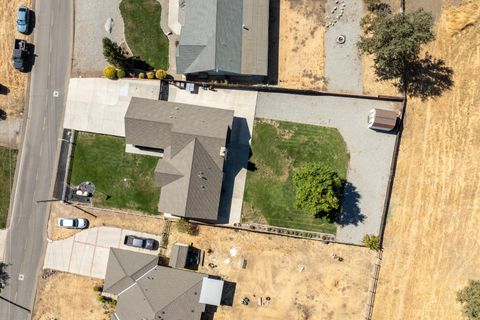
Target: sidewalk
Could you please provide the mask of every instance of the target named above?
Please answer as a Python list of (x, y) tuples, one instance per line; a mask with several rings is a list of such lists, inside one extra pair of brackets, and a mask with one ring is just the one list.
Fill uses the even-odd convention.
[(4, 259), (6, 241), (8, 233), (8, 229), (4, 229), (0, 230), (0, 261), (3, 261)]

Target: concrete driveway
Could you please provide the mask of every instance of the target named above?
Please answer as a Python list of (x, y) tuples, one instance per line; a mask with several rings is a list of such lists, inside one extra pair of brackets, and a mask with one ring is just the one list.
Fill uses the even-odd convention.
[(52, 269), (97, 278), (104, 279), (106, 271), (109, 252), (110, 247), (151, 254), (158, 254), (159, 250), (154, 251), (150, 250), (134, 248), (123, 245), (125, 235), (134, 235), (146, 238), (152, 238), (160, 242), (160, 236), (137, 232), (124, 229), (109, 227), (99, 227), (85, 230), (78, 233), (74, 236), (63, 240), (54, 241), (48, 243), (43, 268)]
[(224, 178), (221, 197), (218, 224), (232, 224), (241, 222), (241, 216), (248, 163), (253, 126), (258, 93), (254, 91), (223, 89), (216, 89), (215, 91), (199, 89), (198, 93), (193, 93), (170, 86), (169, 89), (169, 101), (219, 108), (234, 110), (234, 117), (229, 148), (228, 149), (227, 159), (224, 168)]
[(64, 128), (76, 130), (125, 137), (124, 117), (132, 96), (158, 100), (160, 89), (160, 81), (152, 80), (135, 80), (123, 79), (114, 81), (103, 78), (71, 78), (69, 84), (68, 94), (64, 122)]
[(338, 241), (357, 244), (361, 242), (365, 234), (378, 234), (381, 220), (396, 135), (394, 134), (376, 132), (367, 128), (367, 114), (374, 107), (392, 110), (400, 110), (400, 103), (375, 100), (328, 96), (306, 96), (289, 94), (269, 93), (259, 93), (256, 113), (256, 117), (337, 128), (346, 142), (350, 155), (350, 159), (345, 194), (342, 201), (342, 212), (336, 237)]

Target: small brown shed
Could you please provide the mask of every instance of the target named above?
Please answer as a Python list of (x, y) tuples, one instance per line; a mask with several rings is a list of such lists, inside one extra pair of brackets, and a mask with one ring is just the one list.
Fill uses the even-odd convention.
[(381, 109), (374, 108), (369, 112), (368, 119), (368, 127), (371, 129), (385, 131), (390, 131), (394, 129), (397, 123), (397, 120), (399, 116), (399, 111), (393, 111)]

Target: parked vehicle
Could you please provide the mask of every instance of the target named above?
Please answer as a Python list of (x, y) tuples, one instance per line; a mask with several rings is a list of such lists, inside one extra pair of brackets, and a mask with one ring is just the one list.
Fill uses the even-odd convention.
[(17, 26), (17, 31), (24, 34), (28, 33), (30, 24), (29, 22), (30, 18), (30, 11), (27, 7), (23, 6), (21, 6), (18, 10), (17, 14), (17, 18), (16, 22)]
[(27, 42), (24, 40), (15, 39), (13, 53), (13, 67), (18, 70), (23, 71), (25, 70), (26, 60), (27, 56), (28, 58)]
[(79, 218), (59, 218), (58, 221), (58, 226), (60, 227), (72, 229), (84, 229), (88, 227), (88, 221), (87, 219)]
[(132, 235), (127, 235), (124, 240), (124, 244), (128, 246), (152, 250), (156, 250), (158, 242), (156, 240), (152, 239), (145, 238), (139, 237)]

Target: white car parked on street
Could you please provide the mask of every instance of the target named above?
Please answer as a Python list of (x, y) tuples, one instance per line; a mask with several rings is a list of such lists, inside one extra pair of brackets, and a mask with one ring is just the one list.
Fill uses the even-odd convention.
[(58, 221), (58, 226), (60, 227), (74, 229), (84, 229), (88, 227), (88, 221), (87, 219), (79, 218), (59, 218)]

